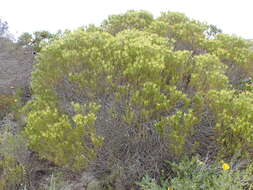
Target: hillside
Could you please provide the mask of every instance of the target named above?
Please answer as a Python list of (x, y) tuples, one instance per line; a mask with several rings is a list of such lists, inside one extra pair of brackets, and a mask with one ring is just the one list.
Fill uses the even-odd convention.
[(29, 85), (31, 70), (32, 72), (32, 66), (34, 62), (34, 58), (32, 54), (32, 51), (18, 46), (12, 42), (6, 39), (2, 38), (0, 41), (0, 92), (3, 93), (11, 93), (15, 90), (12, 88), (24, 88), (28, 86)]

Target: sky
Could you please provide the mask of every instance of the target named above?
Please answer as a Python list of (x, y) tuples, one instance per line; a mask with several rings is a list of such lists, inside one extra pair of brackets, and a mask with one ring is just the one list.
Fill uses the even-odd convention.
[(10, 32), (17, 36), (24, 32), (31, 32), (41, 30), (47, 30), (51, 32), (55, 32), (60, 29), (73, 29), (90, 24), (94, 24), (98, 25), (110, 15), (115, 14), (123, 13), (128, 10), (146, 10), (152, 13), (156, 18), (162, 12), (169, 11), (185, 13), (188, 17), (212, 24), (218, 26), (224, 33), (233, 34), (248, 39), (253, 39), (253, 0), (123, 0), (125, 1), (119, 0), (0, 0), (0, 19), (7, 21), (9, 25)]

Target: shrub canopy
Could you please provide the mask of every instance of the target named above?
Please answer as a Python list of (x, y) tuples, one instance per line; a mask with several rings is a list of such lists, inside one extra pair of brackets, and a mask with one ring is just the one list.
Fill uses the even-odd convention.
[[(95, 118), (101, 118), (106, 122), (109, 118), (116, 121), (119, 128), (123, 126), (135, 132), (133, 136), (125, 134), (129, 139), (134, 138), (145, 139), (151, 134), (157, 134), (166, 145), (169, 152), (178, 157), (184, 153), (190, 151), (186, 149), (188, 141), (196, 134), (197, 129), (203, 130), (210, 129), (214, 131), (214, 137), (218, 147), (220, 155), (230, 156), (240, 149), (244, 155), (249, 155), (253, 147), (253, 93), (251, 88), (245, 89), (244, 79), (252, 76), (253, 66), (253, 53), (248, 42), (238, 37), (225, 34), (212, 25), (208, 25), (188, 18), (184, 14), (170, 12), (162, 13), (160, 17), (154, 19), (152, 15), (145, 11), (129, 11), (124, 14), (111, 16), (99, 27), (92, 26), (71, 32), (67, 32), (44, 47), (38, 55), (38, 63), (32, 77), (32, 86), (34, 98), (25, 108), (28, 114), (26, 132), (32, 148), (43, 156), (61, 165), (67, 165), (71, 163), (80, 163), (75, 160), (71, 162), (67, 159), (69, 152), (78, 160), (90, 160), (95, 156), (94, 146), (101, 145), (102, 139), (95, 133), (107, 125), (98, 122)], [(81, 112), (76, 110), (73, 105), (86, 108)], [(94, 109), (95, 105), (102, 109)], [(84, 165), (78, 164), (78, 168)], [(104, 134), (99, 134), (105, 138)]]

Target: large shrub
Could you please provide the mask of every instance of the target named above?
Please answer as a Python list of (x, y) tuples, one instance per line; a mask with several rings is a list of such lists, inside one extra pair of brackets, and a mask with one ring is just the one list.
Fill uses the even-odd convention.
[[(250, 155), (252, 148), (252, 106), (253, 92), (247, 89), (238, 87), (239, 82), (252, 74), (253, 53), (246, 42), (238, 37), (220, 34), (220, 30), (213, 27), (188, 18), (184, 15), (177, 13), (163, 13), (159, 18), (155, 19), (147, 12), (137, 12), (131, 11), (122, 15), (110, 16), (101, 26), (78, 30), (66, 33), (42, 49), (38, 57), (38, 61), (32, 79), (32, 87), (34, 98), (26, 107), (28, 117), (25, 131), (32, 149), (37, 152), (43, 157), (53, 161), (57, 164), (82, 169), (96, 155), (95, 147), (101, 144), (101, 135), (104, 139), (103, 147), (98, 154), (96, 164), (111, 169), (115, 166), (130, 173), (120, 175), (126, 182), (131, 182), (130, 178), (141, 177), (147, 167), (151, 172), (158, 171), (162, 166), (161, 161), (169, 155), (178, 158), (185, 154), (194, 152), (195, 145), (215, 142), (220, 155), (230, 156), (240, 149), (244, 155)], [(86, 106), (91, 104), (100, 106), (99, 110), (88, 108), (82, 113), (76, 111), (73, 105)], [(210, 129), (214, 136), (203, 139), (197, 137)], [(194, 142), (197, 138), (201, 142)]]

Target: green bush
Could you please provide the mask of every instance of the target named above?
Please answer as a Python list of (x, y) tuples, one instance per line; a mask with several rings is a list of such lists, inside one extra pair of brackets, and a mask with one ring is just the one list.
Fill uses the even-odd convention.
[[(115, 106), (113, 106), (111, 111), (115, 114), (114, 117), (120, 118), (122, 122), (139, 131), (138, 134), (145, 134), (147, 129), (143, 128), (144, 123), (156, 120), (161, 132), (170, 133), (174, 129), (173, 135), (167, 134), (163, 134), (168, 140), (172, 137), (171, 147), (176, 146), (182, 147), (185, 145), (184, 140), (190, 133), (190, 128), (196, 123), (197, 119), (193, 112), (189, 108), (190, 99), (179, 89), (175, 86), (182, 80), (184, 69), (188, 63), (190, 52), (172, 52), (170, 43), (165, 39), (161, 38), (156, 35), (138, 31), (125, 31), (114, 37), (107, 33), (99, 32), (86, 32), (82, 30), (78, 30), (73, 33), (67, 34), (63, 39), (59, 40), (40, 53), (39, 58), (40, 62), (37, 66), (36, 70), (33, 74), (33, 79), (32, 83), (35, 96), (37, 96), (53, 106), (57, 106), (62, 100), (57, 92), (53, 90), (59, 88), (67, 94), (71, 89), (72, 95), (80, 97), (79, 101), (99, 99), (102, 96), (109, 96), (115, 99)], [(184, 110), (178, 112), (174, 115), (169, 114), (176, 106), (180, 102)], [(41, 113), (33, 117), (28, 117), (28, 126), (32, 126)], [(169, 129), (168, 122), (160, 122), (164, 120), (174, 120), (175, 125)], [(125, 107), (124, 112), (117, 112), (116, 109), (119, 104)], [(175, 73), (176, 65), (182, 68), (182, 74)], [(69, 87), (64, 89), (65, 86), (61, 85), (62, 80), (68, 81)], [(186, 117), (186, 121), (178, 123), (183, 117)], [(171, 82), (164, 79), (171, 77)], [(53, 61), (57, 56), (58, 62)], [(48, 113), (46, 117), (53, 114)], [(79, 43), (75, 43), (78, 39)]]
[(28, 180), (26, 174), (28, 163), (30, 160), (28, 159), (29, 153), (28, 149), (26, 145), (26, 141), (22, 135), (18, 134), (19, 129), (15, 128), (18, 126), (12, 126), (6, 125), (1, 128), (0, 139), (0, 189), (3, 190), (10, 190), (17, 189), (21, 184), (25, 184)]
[(109, 18), (103, 21), (102, 26), (102, 30), (112, 34), (116, 34), (124, 30), (132, 29), (143, 30), (151, 24), (154, 19), (153, 20), (153, 15), (146, 11), (136, 11), (130, 10), (123, 14), (117, 15), (113, 15), (109, 16)]
[(156, 180), (152, 178), (147, 175), (145, 176), (144, 176), (142, 180), (140, 181), (142, 182), (138, 182), (137, 185), (139, 185), (141, 190), (170, 190), (169, 187), (170, 189), (169, 183), (166, 181), (161, 181), (162, 185), (159, 185), (156, 181)]
[[(177, 159), (193, 152), (194, 144), (204, 145), (214, 143), (221, 156), (231, 157), (236, 151), (241, 151), (243, 155), (251, 155), (253, 139), (252, 124), (253, 92), (247, 88), (240, 89), (237, 82), (252, 75), (253, 52), (249, 48), (249, 43), (239, 37), (222, 34), (217, 28), (188, 18), (184, 15), (179, 13), (163, 13), (155, 20), (151, 14), (144, 11), (130, 11), (125, 14), (111, 16), (99, 27), (91, 26), (85, 29), (80, 29), (60, 35), (42, 49), (37, 57), (38, 62), (32, 75), (32, 84), (33, 98), (25, 107), (27, 115), (27, 125), (24, 131), (29, 141), (29, 146), (41, 156), (54, 162), (58, 165), (78, 170), (87, 166), (97, 153), (102, 154), (96, 158), (105, 158), (100, 163), (103, 171), (106, 166), (111, 170), (116, 165), (122, 166), (126, 171), (122, 172), (128, 182), (143, 175), (144, 169), (153, 167), (150, 172), (157, 172), (162, 165), (163, 159), (169, 155)], [(95, 151), (99, 144), (105, 148), (99, 152)], [(200, 136), (207, 137), (199, 142), (194, 141)], [(74, 109), (81, 106), (87, 107), (82, 111)], [(99, 111), (91, 108), (95, 105), (101, 107)], [(134, 167), (140, 166), (142, 169), (132, 169), (130, 165)], [(128, 161), (129, 168), (125, 167), (124, 161)], [(213, 136), (204, 135), (208, 130)], [(103, 146), (101, 138), (99, 133), (105, 140)], [(158, 148), (160, 153), (154, 154)], [(75, 107), (70, 102), (76, 102)], [(127, 175), (129, 171), (135, 173)]]
[[(166, 132), (165, 136), (177, 146), (179, 151), (185, 145), (184, 140), (191, 132), (190, 127), (196, 125), (201, 116), (197, 112), (197, 108), (206, 103), (210, 98), (205, 94), (218, 93), (229, 93), (230, 86), (226, 71), (229, 67), (212, 52), (195, 56), (189, 51), (172, 51), (173, 44), (168, 43), (167, 39), (147, 32), (132, 30), (126, 30), (118, 34), (114, 37), (107, 33), (101, 32), (86, 32), (83, 30), (78, 30), (74, 32), (66, 34), (63, 38), (50, 45), (42, 51), (39, 57), (39, 63), (36, 70), (33, 74), (33, 89), (35, 94), (49, 103), (57, 104), (60, 95), (52, 89), (62, 90), (66, 94), (70, 89), (73, 96), (81, 97), (83, 102), (85, 98), (92, 99), (106, 95), (116, 99), (116, 103), (124, 104), (125, 111), (117, 116), (129, 125), (137, 128), (141, 130), (142, 126), (145, 122), (156, 121), (159, 131)], [(217, 126), (218, 134), (217, 139), (222, 138), (227, 130), (224, 129), (229, 126), (226, 124), (220, 131)], [(250, 112), (252, 106), (250, 103), (247, 108), (242, 106), (240, 112), (245, 115)], [(189, 113), (187, 112), (191, 112), (189, 122), (178, 122)], [(221, 102), (222, 94), (216, 96), (211, 102)], [(240, 97), (246, 96), (248, 104), (252, 98), (250, 90), (247, 95), (240, 95)], [(240, 133), (239, 136), (234, 134), (235, 138), (245, 138), (246, 133)], [(60, 85), (63, 81), (68, 82), (69, 87), (64, 88)], [(180, 101), (181, 107), (179, 112), (171, 111), (176, 108)], [(201, 97), (202, 101), (198, 102), (198, 106), (194, 101), (197, 97)], [(250, 117), (246, 117), (244, 121), (250, 125), (251, 121)], [(210, 109), (215, 113), (221, 110), (215, 109), (210, 104)], [(232, 127), (236, 128), (235, 123), (231, 122)], [(186, 76), (191, 77), (187, 83)], [(224, 123), (225, 118), (218, 119)], [(243, 142), (239, 142), (240, 146), (244, 146)], [(247, 138), (251, 138), (249, 133), (247, 133)], [(184, 131), (184, 135), (179, 131)], [(231, 151), (235, 150), (228, 147)], [(226, 95), (224, 98), (229, 99)], [(241, 97), (240, 101), (244, 102)], [(175, 121), (171, 121), (172, 117)], [(165, 127), (169, 129), (161, 129)], [(171, 147), (175, 146), (171, 143)], [(227, 148), (223, 146), (221, 149)]]
[(241, 171), (231, 167), (226, 163), (218, 163), (208, 164), (199, 160), (199, 159), (195, 157), (191, 160), (186, 158), (182, 160), (178, 163), (171, 163), (170, 165), (173, 172), (174, 176), (169, 179), (160, 181), (161, 185), (160, 185), (153, 179), (147, 176), (143, 178), (141, 182), (138, 183), (142, 190), (204, 190), (214, 190), (218, 189), (227, 190), (237, 190), (252, 189), (252, 172), (250, 169), (242, 170)]
[(252, 101), (253, 95), (250, 91), (248, 91), (238, 94), (234, 91), (230, 90), (223, 90), (219, 91), (209, 91), (207, 97), (208, 97), (206, 102), (211, 108), (215, 114), (216, 122), (215, 128), (217, 133), (217, 141), (221, 146), (220, 152), (226, 156), (230, 156), (237, 152), (238, 150), (242, 150), (242, 153), (245, 154), (249, 153), (252, 148), (252, 142), (253, 138), (252, 134), (253, 130), (253, 115), (251, 114), (253, 111), (253, 106), (250, 102)]
[(35, 51), (38, 52), (40, 51), (43, 45), (43, 43), (47, 43), (54, 39), (56, 36), (55, 34), (51, 34), (50, 32), (46, 31), (38, 31), (34, 32), (32, 34), (27, 32), (21, 34), (18, 39), (17, 43), (21, 46), (23, 47), (30, 48)]
[[(65, 167), (72, 170), (79, 170), (85, 168), (89, 162), (96, 154), (95, 147), (100, 145), (102, 141), (102, 138), (96, 137), (94, 129), (94, 123), (96, 119), (95, 113), (98, 108), (95, 104), (89, 104), (87, 107), (90, 111), (85, 114), (82, 106), (78, 104), (72, 104), (75, 108), (76, 113), (71, 119), (66, 115), (61, 113), (55, 109), (51, 108), (47, 105), (43, 110), (34, 110), (29, 113), (27, 120), (27, 125), (25, 129), (24, 134), (28, 137), (29, 145), (34, 151), (38, 152), (41, 157), (49, 160), (60, 166)], [(85, 141), (87, 144), (86, 146)]]
[(5, 157), (1, 160), (0, 161), (0, 189), (3, 190), (11, 190), (16, 188), (22, 183), (23, 183), (24, 178), (23, 173), (24, 175), (24, 169), (22, 165), (18, 164), (18, 163), (14, 158), (10, 157)]

